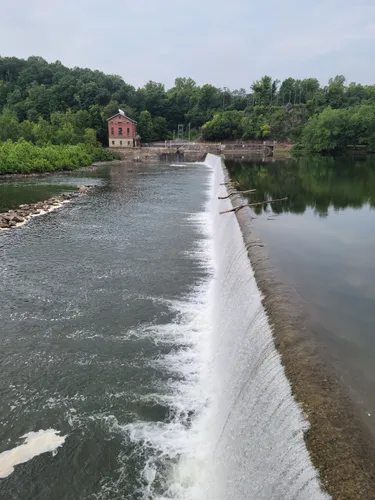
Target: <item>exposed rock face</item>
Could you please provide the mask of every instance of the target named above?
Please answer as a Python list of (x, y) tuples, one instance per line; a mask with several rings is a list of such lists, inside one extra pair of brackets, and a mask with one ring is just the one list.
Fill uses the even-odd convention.
[(45, 212), (51, 211), (61, 206), (62, 204), (75, 198), (81, 197), (87, 194), (93, 186), (80, 186), (78, 189), (78, 193), (65, 193), (60, 196), (51, 198), (42, 202), (40, 202), (29, 204), (21, 204), (18, 209), (10, 210), (4, 213), (0, 213), (0, 230), (4, 230), (9, 229), (25, 222), (34, 216), (43, 214)]

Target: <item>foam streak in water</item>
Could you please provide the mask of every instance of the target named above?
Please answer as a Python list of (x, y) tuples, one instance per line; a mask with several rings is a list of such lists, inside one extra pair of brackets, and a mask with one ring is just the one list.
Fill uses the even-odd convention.
[(65, 442), (66, 436), (59, 436), (59, 431), (55, 431), (54, 429), (50, 429), (46, 430), (40, 430), (36, 432), (30, 432), (21, 437), (26, 441), (23, 444), (0, 454), (0, 479), (8, 476), (13, 472), (16, 465), (24, 463), (41, 454), (48, 452), (54, 453)]

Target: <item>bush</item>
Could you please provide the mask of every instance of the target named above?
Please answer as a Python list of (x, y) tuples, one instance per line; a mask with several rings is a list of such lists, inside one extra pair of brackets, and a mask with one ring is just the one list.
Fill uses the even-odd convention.
[(73, 170), (82, 167), (91, 165), (94, 161), (110, 161), (114, 159), (114, 155), (110, 152), (97, 145), (89, 144), (65, 145), (48, 145), (41, 147), (28, 142), (23, 139), (19, 139), (16, 143), (9, 140), (0, 144), (0, 174), (52, 172), (58, 170)]

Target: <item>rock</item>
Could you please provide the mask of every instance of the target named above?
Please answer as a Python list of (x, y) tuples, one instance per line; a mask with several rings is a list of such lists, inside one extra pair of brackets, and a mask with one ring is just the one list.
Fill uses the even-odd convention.
[(0, 222), (0, 229), (5, 229), (9, 227), (9, 226), (8, 224), (4, 222)]
[(29, 209), (29, 205), (27, 204), (23, 204), (18, 207), (21, 209)]
[(14, 222), (19, 223), (24, 222), (24, 218), (19, 215), (15, 215), (13, 219)]

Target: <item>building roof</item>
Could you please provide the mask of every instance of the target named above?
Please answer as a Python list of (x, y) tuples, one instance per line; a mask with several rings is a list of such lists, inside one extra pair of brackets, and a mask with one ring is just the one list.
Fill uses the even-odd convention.
[(107, 121), (108, 121), (120, 115), (121, 116), (136, 124), (137, 124), (137, 122), (129, 117), (125, 115), (125, 113), (121, 110), (119, 108), (119, 112), (112, 116), (107, 119)]

